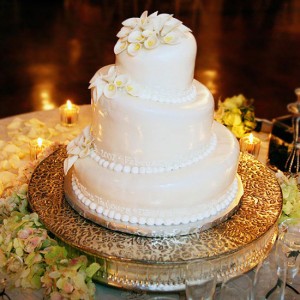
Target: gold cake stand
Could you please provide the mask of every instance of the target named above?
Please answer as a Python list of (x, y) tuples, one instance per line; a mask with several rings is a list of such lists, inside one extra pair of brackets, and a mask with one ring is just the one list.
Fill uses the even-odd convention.
[(102, 266), (93, 279), (100, 282), (119, 287), (149, 291), (176, 291), (183, 290), (185, 286), (186, 269), (188, 264), (200, 265), (207, 261), (211, 262), (209, 272), (216, 273), (219, 281), (239, 275), (253, 268), (268, 255), (277, 237), (277, 223), (282, 207), (282, 197), (280, 187), (273, 172), (249, 155), (241, 155), (238, 171), (244, 186), (244, 193), (238, 209), (232, 217), (208, 230), (183, 236), (163, 237), (146, 237), (117, 232), (98, 225), (80, 216), (68, 203), (65, 198), (64, 186), (63, 162), (66, 157), (65, 147), (61, 147), (38, 165), (33, 174), (29, 184), (28, 197), (31, 208), (38, 214), (41, 221), (58, 239), (67, 245), (83, 252), (93, 261), (97, 261)]

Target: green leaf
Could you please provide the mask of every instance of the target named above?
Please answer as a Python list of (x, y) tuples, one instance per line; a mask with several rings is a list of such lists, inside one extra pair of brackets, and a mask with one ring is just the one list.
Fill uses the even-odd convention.
[(52, 246), (47, 249), (48, 251), (45, 255), (45, 260), (48, 265), (53, 265), (65, 258), (67, 257), (67, 252), (65, 248), (60, 246)]
[(86, 273), (88, 277), (92, 278), (95, 273), (100, 269), (100, 265), (97, 263), (93, 263), (89, 265), (86, 270)]

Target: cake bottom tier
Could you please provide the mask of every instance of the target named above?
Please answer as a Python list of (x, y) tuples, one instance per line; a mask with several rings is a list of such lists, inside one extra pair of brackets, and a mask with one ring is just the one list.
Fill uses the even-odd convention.
[(203, 159), (189, 166), (168, 172), (152, 174), (133, 174), (119, 173), (99, 165), (89, 156), (78, 160), (67, 176), (65, 186), (67, 198), (72, 207), (79, 211), (82, 215), (100, 224), (113, 229), (142, 235), (157, 236), (185, 234), (190, 233), (190, 229), (201, 227), (206, 229), (214, 225), (215, 221), (223, 220), (229, 216), (237, 206), (243, 190), (242, 186), (236, 174), (237, 170), (239, 151), (236, 139), (228, 129), (218, 123), (214, 123), (213, 132), (217, 139), (217, 145), (214, 151)]

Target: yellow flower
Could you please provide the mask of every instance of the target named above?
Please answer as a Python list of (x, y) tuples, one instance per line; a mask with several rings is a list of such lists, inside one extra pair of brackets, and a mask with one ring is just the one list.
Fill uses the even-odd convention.
[(250, 132), (255, 129), (256, 126), (254, 109), (252, 104), (253, 100), (248, 101), (241, 93), (240, 95), (234, 96), (230, 98), (226, 98), (223, 102), (219, 100), (217, 109), (214, 116), (215, 120), (224, 125), (235, 134), (238, 138), (243, 136), (245, 133)]
[(225, 112), (223, 119), (225, 125), (230, 126), (236, 126), (241, 124), (242, 123), (242, 119), (241, 114), (239, 110), (235, 111), (229, 111)]
[(239, 108), (240, 107), (246, 103), (246, 99), (243, 95), (239, 94), (241, 95), (230, 97), (232, 98), (226, 98), (223, 103), (224, 108), (227, 110), (231, 110), (235, 108)]
[(244, 122), (245, 127), (251, 131), (254, 129), (255, 129), (256, 125), (256, 122), (255, 121), (253, 122), (246, 120)]
[(232, 133), (238, 138), (240, 138), (246, 133), (243, 124), (235, 126), (234, 125), (231, 129)]

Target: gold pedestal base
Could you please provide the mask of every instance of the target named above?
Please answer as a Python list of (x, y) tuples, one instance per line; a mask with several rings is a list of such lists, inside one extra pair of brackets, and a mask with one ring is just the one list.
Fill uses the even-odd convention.
[(210, 271), (216, 273), (219, 281), (236, 276), (253, 268), (269, 253), (275, 241), (277, 234), (277, 222), (281, 213), (282, 205), (281, 189), (273, 172), (249, 155), (241, 155), (238, 172), (243, 182), (244, 192), (239, 208), (231, 218), (205, 231), (184, 236), (179, 236), (164, 238), (155, 237), (151, 238), (122, 233), (102, 227), (86, 219), (73, 210), (65, 199), (64, 188), (63, 162), (66, 156), (65, 148), (61, 147), (37, 166), (29, 183), (28, 196), (30, 205), (33, 211), (37, 212), (41, 221), (55, 236), (68, 245), (87, 254), (91, 260), (96, 261), (101, 265), (101, 269), (95, 276), (95, 280), (114, 286), (149, 291), (176, 291), (184, 289), (185, 275), (187, 263), (201, 264), (202, 260), (208, 260), (212, 263)]

